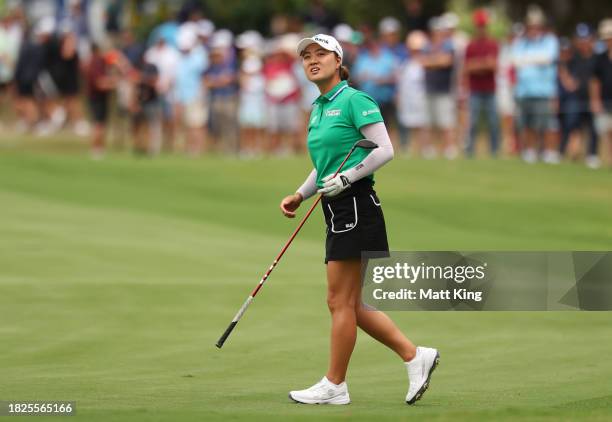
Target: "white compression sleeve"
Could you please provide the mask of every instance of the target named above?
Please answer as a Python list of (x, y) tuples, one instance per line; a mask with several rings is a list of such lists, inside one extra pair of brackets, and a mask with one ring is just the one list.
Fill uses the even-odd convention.
[(394, 154), (393, 147), (386, 128), (384, 122), (379, 122), (367, 125), (361, 128), (361, 132), (364, 137), (376, 143), (378, 147), (370, 152), (361, 162), (354, 167), (348, 170), (342, 172), (349, 180), (350, 183), (354, 183), (362, 178), (371, 174), (393, 158)]
[(317, 189), (316, 183), (317, 173), (316, 169), (313, 169), (304, 182), (298, 189), (296, 192), (301, 194), (304, 200), (310, 197), (316, 193)]

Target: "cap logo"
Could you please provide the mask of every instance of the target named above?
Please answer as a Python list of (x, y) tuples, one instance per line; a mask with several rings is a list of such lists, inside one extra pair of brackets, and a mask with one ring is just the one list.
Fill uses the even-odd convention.
[(329, 41), (326, 39), (321, 38), (317, 37), (315, 37), (314, 40), (318, 42), (322, 42), (326, 44), (329, 44)]

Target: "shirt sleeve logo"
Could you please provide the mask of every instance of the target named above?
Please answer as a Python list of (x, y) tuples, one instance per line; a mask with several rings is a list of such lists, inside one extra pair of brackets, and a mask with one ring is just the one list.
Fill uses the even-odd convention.
[(380, 113), (380, 110), (377, 108), (373, 109), (372, 109), (365, 111), (362, 112), (362, 116), (367, 116), (371, 114), (378, 113)]

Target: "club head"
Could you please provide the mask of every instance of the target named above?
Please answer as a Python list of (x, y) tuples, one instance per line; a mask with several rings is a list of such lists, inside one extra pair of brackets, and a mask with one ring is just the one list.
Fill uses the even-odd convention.
[(357, 147), (365, 149), (374, 149), (378, 148), (378, 145), (372, 141), (371, 141), (367, 139), (364, 139), (360, 140), (355, 143), (355, 147)]

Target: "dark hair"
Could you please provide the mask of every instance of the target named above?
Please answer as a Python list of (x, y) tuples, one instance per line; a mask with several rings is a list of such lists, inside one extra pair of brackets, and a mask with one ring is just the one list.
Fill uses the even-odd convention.
[(339, 70), (341, 80), (348, 80), (350, 77), (350, 72), (347, 66), (343, 65), (342, 64)]

